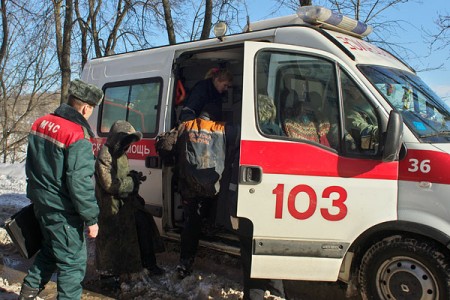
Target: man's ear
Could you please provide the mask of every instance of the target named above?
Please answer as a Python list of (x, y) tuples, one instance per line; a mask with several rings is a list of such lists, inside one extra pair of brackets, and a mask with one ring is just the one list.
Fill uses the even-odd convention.
[(87, 104), (84, 104), (81, 109), (81, 114), (84, 116), (87, 114), (89, 109)]
[(84, 104), (81, 108), (81, 113), (84, 117), (89, 116), (90, 116), (91, 110), (91, 106), (88, 104)]

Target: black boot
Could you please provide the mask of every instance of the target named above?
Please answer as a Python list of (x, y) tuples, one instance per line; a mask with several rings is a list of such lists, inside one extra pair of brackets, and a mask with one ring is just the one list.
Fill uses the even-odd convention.
[(26, 300), (35, 299), (41, 290), (42, 289), (36, 288), (32, 288), (25, 284), (22, 284), (22, 286), (20, 294), (18, 300)]

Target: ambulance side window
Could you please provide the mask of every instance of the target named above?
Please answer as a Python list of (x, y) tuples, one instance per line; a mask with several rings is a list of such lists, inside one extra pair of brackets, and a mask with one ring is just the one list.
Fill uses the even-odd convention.
[(256, 104), (258, 126), (261, 133), (272, 137), (281, 137), (311, 143), (315, 143), (338, 150), (340, 149), (340, 141), (338, 101), (336, 68), (334, 63), (325, 59), (304, 54), (273, 51), (260, 51), (256, 59), (256, 87), (257, 95)]
[(142, 132), (146, 136), (155, 135), (157, 131), (158, 117), (158, 106), (161, 96), (161, 91), (162, 79), (150, 79), (133, 82), (114, 83), (104, 86), (105, 99), (100, 107), (100, 114), (101, 118), (99, 122), (100, 125), (98, 129), (99, 134), (107, 134), (112, 124), (118, 120), (126, 120), (132, 124), (137, 130)]
[(377, 155), (378, 152), (380, 136), (378, 128), (378, 120), (376, 112), (370, 102), (354, 81), (343, 71), (341, 73), (341, 81), (343, 101), (345, 131), (344, 132), (344, 144), (346, 153), (352, 154)]

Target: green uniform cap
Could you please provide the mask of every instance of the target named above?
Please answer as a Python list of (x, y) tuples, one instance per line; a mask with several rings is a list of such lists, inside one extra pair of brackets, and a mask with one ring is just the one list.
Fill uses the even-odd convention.
[(76, 80), (71, 81), (69, 89), (69, 94), (86, 103), (93, 106), (99, 105), (103, 99), (103, 91), (94, 85), (86, 83), (83, 81), (78, 79), (74, 79)]

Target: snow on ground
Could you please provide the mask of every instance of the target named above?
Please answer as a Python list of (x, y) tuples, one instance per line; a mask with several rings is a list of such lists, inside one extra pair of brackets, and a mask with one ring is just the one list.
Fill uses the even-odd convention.
[[(178, 244), (169, 243), (165, 253), (157, 254), (157, 258), (159, 265), (167, 271), (162, 277), (150, 277), (147, 273), (133, 274), (124, 282), (119, 285), (113, 279), (105, 280), (100, 280), (99, 275), (95, 272), (94, 261), (94, 254), (95, 245), (94, 241), (88, 241), (88, 269), (85, 282), (85, 287), (90, 290), (103, 295), (119, 299), (162, 299), (166, 300), (175, 299), (242, 299), (242, 292), (241, 277), (239, 260), (234, 257), (217, 253), (203, 249), (199, 251), (194, 273), (182, 280), (177, 278), (175, 268), (178, 257)], [(0, 225), (15, 212), (30, 203), (25, 195), (26, 191), (26, 179), (24, 169), (24, 164), (0, 164)], [(0, 227), (0, 257), (5, 265), (13, 269), (19, 265), (26, 271), (25, 264), (20, 263), (21, 259), (5, 230)], [(16, 299), (20, 289), (20, 282), (7, 282), (0, 268), (0, 299)], [(100, 299), (90, 296), (83, 295), (83, 299)], [(276, 299), (267, 294), (266, 299)], [(49, 298), (42, 296), (46, 299), (54, 299)]]
[[(30, 201), (25, 197), (26, 184), (26, 180), (24, 168), (24, 164), (0, 164), (0, 224), (3, 224), (5, 220), (21, 208), (30, 203)], [(0, 257), (3, 261), (3, 264), (14, 267), (16, 260), (10, 260), (10, 256), (9, 254), (17, 252), (4, 228), (0, 228), (0, 242), (2, 253), (0, 253)], [(17, 295), (20, 291), (20, 283), (9, 283), (7, 279), (4, 278), (0, 272), (0, 289), (5, 290), (5, 295), (1, 295), (2, 299), (17, 299), (16, 293)]]
[(25, 174), (24, 163), (21, 164), (0, 164), (0, 205), (3, 209), (3, 207), (20, 208), (28, 204), (29, 204), (29, 200), (25, 197), (26, 183), (26, 178)]

